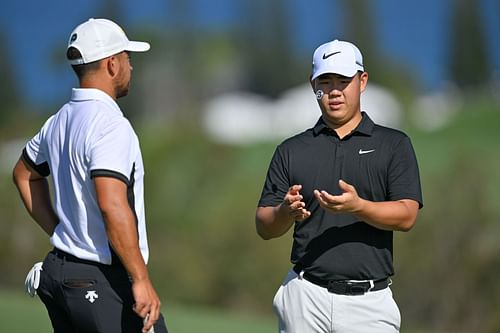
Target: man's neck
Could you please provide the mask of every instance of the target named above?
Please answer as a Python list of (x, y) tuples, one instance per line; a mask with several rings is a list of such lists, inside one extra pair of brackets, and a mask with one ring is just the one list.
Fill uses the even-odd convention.
[(351, 133), (360, 123), (362, 119), (362, 114), (361, 112), (357, 112), (352, 118), (343, 123), (339, 124), (335, 124), (330, 122), (324, 117), (323, 118), (327, 126), (334, 130), (337, 134), (340, 139), (342, 139)]
[(92, 88), (97, 89), (102, 91), (108, 95), (114, 100), (116, 101), (116, 96), (115, 91), (112, 86), (112, 85), (107, 83), (105, 80), (101, 80), (97, 77), (96, 76), (92, 76), (92, 77), (80, 81), (80, 88)]

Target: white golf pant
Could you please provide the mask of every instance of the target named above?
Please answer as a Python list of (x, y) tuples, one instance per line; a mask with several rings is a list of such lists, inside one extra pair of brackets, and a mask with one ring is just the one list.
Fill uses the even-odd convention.
[(298, 276), (294, 271), (290, 270), (286, 278), (274, 297), (273, 304), (274, 309), (279, 319), (279, 333), (388, 333), (399, 332), (401, 319), (398, 307), (392, 296), (392, 292), (389, 287), (378, 291), (368, 292), (363, 295), (340, 295), (331, 293), (325, 288), (316, 285)]

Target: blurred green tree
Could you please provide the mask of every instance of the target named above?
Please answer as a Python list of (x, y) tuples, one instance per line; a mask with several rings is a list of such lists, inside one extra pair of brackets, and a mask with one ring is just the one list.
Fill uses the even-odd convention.
[(248, 89), (254, 92), (275, 97), (285, 89), (298, 84), (302, 84), (308, 80), (309, 66), (297, 60), (296, 53), (292, 48), (291, 35), (289, 27), (294, 22), (287, 19), (288, 15), (287, 11), (290, 7), (287, 1), (283, 0), (268, 1), (264, 0), (247, 1), (243, 7), (243, 14), (242, 31), (238, 40), (240, 55), (246, 69)]
[(480, 7), (476, 0), (458, 0), (450, 4), (454, 8), (451, 10), (452, 16), (450, 35), (451, 33), (449, 64), (449, 76), (459, 87), (466, 88), (477, 86), (483, 86), (487, 83), (490, 70), (490, 64), (487, 53), (487, 47), (486, 38), (480, 11)]
[[(417, 90), (418, 81), (416, 72), (403, 62), (398, 62), (391, 58), (380, 49), (380, 44), (376, 35), (377, 27), (374, 15), (374, 6), (378, 6), (375, 2), (367, 0), (358, 0), (354, 1), (344, 0), (340, 0), (342, 12), (343, 10), (344, 28), (345, 39), (351, 41), (359, 47), (363, 55), (364, 68), (369, 74), (370, 82), (375, 82), (393, 91), (401, 103), (405, 105), (412, 103)], [(407, 112), (408, 107), (404, 107), (402, 112)], [(396, 6), (405, 6), (396, 3)]]
[(4, 32), (0, 31), (0, 59), (3, 59), (0, 63), (0, 76), (2, 79), (0, 85), (0, 99), (2, 102), (2, 106), (0, 114), (0, 123), (4, 123), (6, 119), (18, 110), (20, 101), (17, 89), (18, 83), (14, 74), (12, 64), (8, 52), (8, 43), (4, 34)]

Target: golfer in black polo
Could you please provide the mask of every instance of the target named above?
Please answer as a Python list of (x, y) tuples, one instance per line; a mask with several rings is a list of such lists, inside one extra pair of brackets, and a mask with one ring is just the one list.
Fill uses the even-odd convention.
[(257, 232), (264, 240), (281, 236), (294, 226), (291, 260), (294, 265), (275, 296), (273, 304), (279, 320), (279, 331), (285, 333), (332, 332), (360, 333), (399, 332), (401, 317), (389, 287), (393, 269), (393, 231), (409, 231), (415, 223), (422, 199), (417, 161), (409, 138), (403, 132), (374, 124), (368, 115), (360, 110), (360, 95), (367, 85), (368, 73), (364, 71), (362, 55), (356, 46), (348, 42), (336, 40), (319, 46), (314, 53), (311, 81), (322, 115), (314, 127), (286, 140), (278, 146), (271, 161), (256, 213)]

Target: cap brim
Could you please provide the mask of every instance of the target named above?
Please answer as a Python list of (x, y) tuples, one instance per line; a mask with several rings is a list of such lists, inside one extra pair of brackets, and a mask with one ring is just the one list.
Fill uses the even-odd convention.
[(318, 70), (314, 73), (311, 79), (312, 80), (313, 80), (320, 76), (324, 74), (336, 74), (341, 75), (347, 77), (354, 77), (356, 74), (358, 70), (355, 68), (344, 68), (336, 67), (338, 68), (333, 68), (329, 67), (331, 68), (326, 68)]
[(125, 51), (138, 52), (144, 52), (149, 50), (150, 48), (150, 44), (146, 42), (133, 41), (129, 41), (129, 42), (126, 49), (125, 47)]

